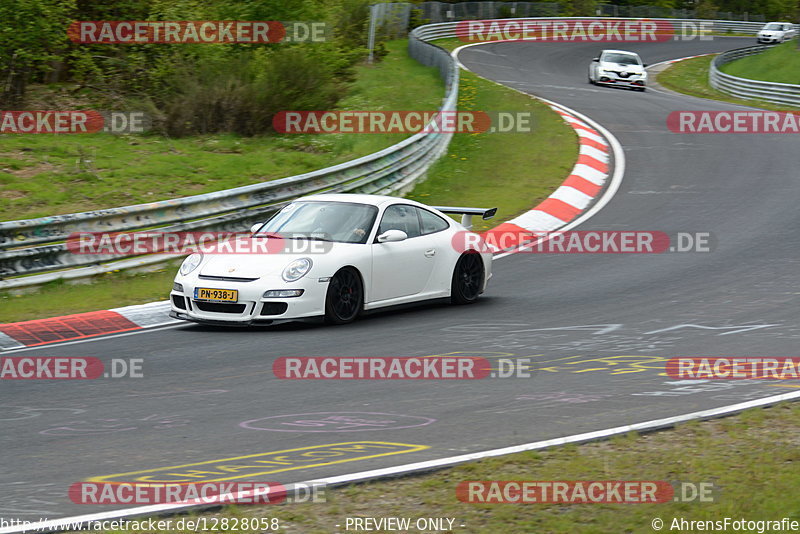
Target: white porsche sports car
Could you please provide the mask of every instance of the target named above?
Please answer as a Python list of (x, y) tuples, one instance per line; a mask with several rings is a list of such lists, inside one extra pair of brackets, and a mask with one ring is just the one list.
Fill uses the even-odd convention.
[(636, 53), (622, 50), (603, 50), (599, 56), (593, 59), (589, 67), (588, 78), (589, 83), (596, 84), (622, 86), (629, 87), (644, 92), (647, 84), (647, 66)]
[[(485, 289), (491, 274), (492, 255), (476, 234), (468, 231), (472, 215), (490, 219), (497, 209), (441, 207), (436, 208), (401, 198), (361, 194), (321, 194), (301, 198), (289, 203), (265, 222), (253, 225), (251, 234), (238, 239), (280, 240), (287, 245), (278, 252), (241, 254), (192, 254), (185, 259), (176, 276), (170, 297), (172, 317), (197, 322), (228, 325), (266, 324), (322, 317), (329, 323), (340, 324), (351, 322), (364, 311), (429, 299), (446, 298), (457, 304), (473, 303)], [(444, 213), (462, 214), (462, 225), (447, 217)]]

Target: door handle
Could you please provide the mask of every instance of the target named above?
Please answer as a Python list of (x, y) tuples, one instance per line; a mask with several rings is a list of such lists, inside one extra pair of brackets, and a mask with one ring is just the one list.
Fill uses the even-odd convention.
[(436, 250), (434, 249), (429, 249), (424, 253), (425, 257), (432, 257), (436, 254)]

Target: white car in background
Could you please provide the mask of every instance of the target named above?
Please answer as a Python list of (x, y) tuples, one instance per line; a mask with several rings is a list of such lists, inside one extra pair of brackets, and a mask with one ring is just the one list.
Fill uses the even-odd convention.
[[(266, 324), (321, 317), (333, 325), (354, 321), (363, 311), (430, 299), (448, 298), (455, 304), (473, 303), (485, 289), (491, 274), (492, 254), (477, 234), (468, 231), (473, 214), (490, 219), (497, 209), (441, 207), (436, 208), (401, 198), (361, 194), (320, 194), (297, 199), (276, 212), (268, 221), (254, 225), (250, 233), (236, 238), (243, 240), (280, 240), (280, 250), (272, 253), (247, 253), (193, 254), (185, 259), (175, 279), (170, 297), (172, 317), (195, 322), (228, 325)], [(463, 214), (461, 225), (444, 213)], [(310, 252), (312, 243), (317, 246), (317, 253)]]
[(599, 56), (593, 59), (589, 66), (588, 81), (592, 84), (610, 85), (627, 87), (641, 91), (645, 91), (648, 76), (645, 69), (646, 65), (636, 53), (622, 50), (603, 50)]
[(763, 44), (781, 43), (795, 37), (797, 33), (793, 24), (782, 22), (769, 22), (757, 34), (757, 42)]

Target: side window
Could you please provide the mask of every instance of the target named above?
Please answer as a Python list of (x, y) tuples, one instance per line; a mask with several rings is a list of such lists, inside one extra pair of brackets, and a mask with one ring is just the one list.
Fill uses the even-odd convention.
[(437, 215), (424, 209), (417, 208), (420, 218), (420, 228), (423, 235), (435, 233), (447, 229), (449, 226), (448, 222)]
[(409, 238), (420, 236), (419, 218), (418, 218), (415, 207), (407, 205), (392, 205), (385, 210), (379, 227), (378, 234), (379, 235), (390, 229), (396, 229), (401, 230), (406, 233)]

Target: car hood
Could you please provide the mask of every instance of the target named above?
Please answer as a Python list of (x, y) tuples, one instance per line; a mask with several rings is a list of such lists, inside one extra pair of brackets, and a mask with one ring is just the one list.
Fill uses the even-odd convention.
[[(364, 248), (368, 246), (358, 244), (297, 240), (292, 240), (296, 245), (293, 250), (267, 253), (239, 253), (233, 254), (227, 253), (207, 254), (198, 273), (203, 276), (208, 276), (238, 278), (259, 278), (271, 276), (280, 276), (287, 265), (294, 260), (300, 258), (310, 258), (314, 265), (326, 263), (337, 256), (347, 257), (354, 247)], [(305, 247), (312, 245), (319, 247), (310, 250)], [(291, 244), (287, 241), (287, 248), (291, 248)], [(315, 275), (312, 265), (311, 276)]]
[(763, 31), (759, 31), (758, 35), (771, 37), (777, 35), (783, 34), (785, 30), (761, 30)]

